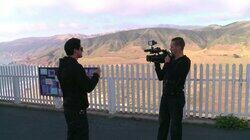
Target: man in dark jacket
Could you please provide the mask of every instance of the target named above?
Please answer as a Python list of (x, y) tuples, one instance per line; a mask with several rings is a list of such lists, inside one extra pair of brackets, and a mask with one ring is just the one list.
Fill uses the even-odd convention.
[(89, 129), (87, 116), (86, 111), (89, 105), (87, 93), (93, 90), (97, 84), (100, 76), (100, 68), (96, 71), (91, 79), (87, 76), (85, 71), (81, 64), (77, 63), (78, 58), (81, 58), (83, 49), (81, 46), (80, 40), (76, 38), (70, 38), (65, 44), (64, 49), (67, 55), (66, 57), (60, 59), (59, 62), (58, 78), (62, 89), (63, 95), (63, 103), (64, 111), (66, 122), (68, 127), (67, 140), (89, 140)]
[(163, 94), (161, 100), (160, 108), (159, 113), (159, 124), (160, 124), (158, 132), (158, 140), (167, 140), (168, 136), (169, 127), (170, 125), (170, 132), (171, 140), (182, 140), (182, 126), (183, 108), (185, 104), (184, 86), (186, 77), (190, 69), (191, 60), (187, 56), (183, 54), (183, 50), (185, 45), (184, 39), (177, 37), (171, 40), (171, 47), (170, 49), (174, 56), (172, 58), (168, 56), (165, 59), (165, 63), (162, 70), (159, 63), (155, 63), (155, 68), (159, 81), (163, 80)]

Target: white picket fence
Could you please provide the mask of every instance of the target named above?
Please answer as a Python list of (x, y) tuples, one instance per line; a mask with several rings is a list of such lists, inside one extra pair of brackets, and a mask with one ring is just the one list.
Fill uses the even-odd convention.
[[(186, 99), (186, 105), (184, 111), (186, 117), (194, 116), (196, 117), (213, 118), (218, 115), (223, 114), (234, 114), (240, 117), (245, 117), (249, 119), (250, 112), (249, 114), (250, 72), (250, 65), (245, 66), (241, 65), (199, 65), (193, 64), (186, 81), (185, 91)], [(129, 113), (152, 114), (158, 114), (159, 106), (162, 92), (162, 83), (158, 81), (154, 70), (154, 66), (150, 64), (136, 64), (132, 65), (103, 65), (99, 66), (102, 71), (100, 80), (97, 86), (93, 92), (89, 93), (90, 109), (108, 111), (111, 113), (120, 112)], [(0, 66), (0, 100), (9, 101), (16, 103), (25, 103), (45, 105), (56, 105), (56, 107), (61, 107), (62, 102), (62, 98), (56, 98), (45, 96), (41, 96), (39, 91), (38, 70), (38, 66), (32, 66), (18, 65), (16, 66)]]

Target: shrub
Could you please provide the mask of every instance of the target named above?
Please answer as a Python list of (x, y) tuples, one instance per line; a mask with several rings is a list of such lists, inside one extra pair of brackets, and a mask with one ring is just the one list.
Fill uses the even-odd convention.
[(244, 129), (248, 127), (248, 123), (247, 120), (243, 119), (237, 117), (232, 114), (225, 116), (221, 116), (221, 115), (217, 117), (216, 118), (216, 127), (220, 128), (229, 129)]

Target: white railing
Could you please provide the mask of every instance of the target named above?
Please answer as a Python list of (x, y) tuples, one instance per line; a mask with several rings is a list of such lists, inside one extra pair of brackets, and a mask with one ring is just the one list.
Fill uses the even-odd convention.
[[(250, 115), (249, 111), (250, 75), (250, 65), (245, 66), (241, 65), (198, 65), (194, 64), (191, 69), (186, 81), (186, 104), (184, 112), (186, 117), (195, 116), (209, 118), (213, 118), (218, 115), (223, 114), (234, 114), (240, 117), (247, 117)], [(134, 65), (101, 65), (102, 76), (97, 86), (93, 92), (89, 93), (90, 109), (109, 111), (110, 113), (121, 112), (133, 113), (152, 114), (158, 114), (159, 105), (161, 96), (162, 83), (157, 80), (153, 65), (149, 64), (136, 64)], [(63, 99), (45, 96), (41, 96), (39, 91), (38, 72), (38, 66), (28, 66), (20, 65), (18, 66), (0, 66), (0, 100), (5, 100), (12, 101), (16, 103), (29, 103), (45, 105), (55, 105), (59, 108)]]

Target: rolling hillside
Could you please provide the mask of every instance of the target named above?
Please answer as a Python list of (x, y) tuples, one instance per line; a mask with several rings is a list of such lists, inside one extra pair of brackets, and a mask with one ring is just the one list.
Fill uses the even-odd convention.
[[(86, 60), (91, 60), (91, 63), (101, 62), (109, 64), (111, 60), (115, 63), (130, 63), (145, 62), (144, 57), (146, 55), (143, 51), (143, 49), (147, 48), (147, 41), (154, 39), (158, 42), (158, 46), (164, 48), (168, 48), (171, 38), (178, 36), (180, 36), (184, 38), (186, 42), (186, 50), (191, 56), (197, 52), (208, 52), (207, 55), (211, 55), (217, 51), (235, 51), (235, 53), (242, 53), (247, 56), (250, 49), (250, 21), (243, 21), (241, 22), (237, 22), (224, 26), (212, 25), (205, 27), (186, 29), (179, 28), (159, 27), (122, 31), (101, 35), (90, 36), (79, 34), (73, 34), (59, 35), (48, 37), (35, 37), (19, 39), (9, 42), (4, 42), (0, 43), (0, 49), (1, 59), (10, 59), (19, 63), (24, 63), (46, 65), (55, 65), (60, 57), (64, 56), (63, 45), (68, 38), (77, 37), (82, 40), (82, 46), (84, 47), (85, 51)], [(223, 55), (230, 55), (234, 56), (234, 54), (220, 54)]]

